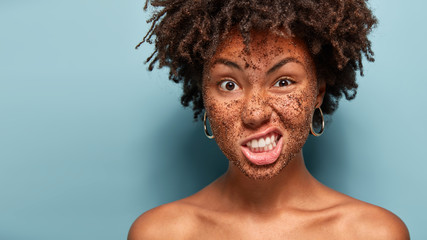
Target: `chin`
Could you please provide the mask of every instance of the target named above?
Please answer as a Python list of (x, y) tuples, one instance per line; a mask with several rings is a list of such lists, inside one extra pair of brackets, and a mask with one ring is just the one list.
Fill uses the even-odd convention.
[(233, 165), (237, 167), (244, 175), (253, 180), (268, 180), (273, 178), (279, 175), (282, 171), (292, 160), (295, 154), (281, 154), (276, 161), (270, 164), (262, 165), (258, 165), (254, 164), (243, 158), (242, 160), (236, 160), (230, 161)]

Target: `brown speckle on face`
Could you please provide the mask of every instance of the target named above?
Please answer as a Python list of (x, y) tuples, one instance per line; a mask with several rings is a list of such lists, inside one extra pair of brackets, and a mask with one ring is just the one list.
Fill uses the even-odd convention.
[[(314, 65), (310, 56), (303, 43), (297, 39), (280, 37), (271, 33), (259, 32), (252, 33), (249, 53), (244, 51), (244, 46), (241, 36), (236, 32), (232, 32), (227, 40), (218, 49), (210, 63), (206, 65), (205, 74), (203, 81), (203, 91), (204, 103), (217, 144), (231, 162), (241, 170), (244, 174), (253, 179), (268, 179), (278, 174), (302, 148), (308, 136), (309, 128), (316, 103), (321, 100), (316, 79)], [(283, 144), (279, 158), (273, 163), (265, 165), (256, 165), (246, 159), (241, 150), (242, 141), (255, 134), (270, 127), (275, 127), (280, 130)], [(222, 83), (232, 81), (236, 86), (232, 91), (222, 88)], [(276, 85), (279, 79), (289, 81), (289, 85), (283, 87)], [(283, 63), (272, 70), (279, 63)]]

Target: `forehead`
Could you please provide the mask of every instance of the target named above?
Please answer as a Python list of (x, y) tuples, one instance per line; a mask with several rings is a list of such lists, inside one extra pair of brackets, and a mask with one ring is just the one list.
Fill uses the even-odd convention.
[(269, 65), (284, 58), (290, 57), (295, 58), (307, 66), (312, 65), (311, 57), (303, 41), (296, 38), (282, 36), (266, 31), (253, 31), (250, 35), (249, 52), (245, 50), (245, 44), (242, 35), (237, 30), (233, 30), (219, 46), (213, 57), (211, 62), (215, 61), (216, 59), (223, 58), (231, 60), (242, 61), (248, 67), (251, 65), (255, 65), (260, 67)]

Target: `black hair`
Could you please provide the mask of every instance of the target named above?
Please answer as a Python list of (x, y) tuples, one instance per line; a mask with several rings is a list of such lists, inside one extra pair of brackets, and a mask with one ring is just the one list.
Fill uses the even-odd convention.
[(144, 42), (153, 43), (154, 36), (155, 50), (146, 61), (151, 71), (157, 62), (159, 67), (170, 67), (169, 79), (177, 83), (183, 83), (183, 94), (180, 102), (185, 106), (192, 104), (195, 120), (200, 115), (204, 108), (202, 96), (201, 85), (204, 64), (212, 57), (218, 46), (234, 26), (238, 28), (247, 46), (250, 41), (250, 31), (255, 30), (267, 30), (281, 35), (285, 34), (298, 37), (305, 42), (314, 60), (318, 80), (326, 82), (326, 91), (321, 108), (325, 114), (332, 114), (338, 106), (339, 99), (344, 95), (347, 100), (353, 99), (357, 92), (356, 73), (358, 69), (363, 77), (363, 67), (362, 63), (363, 55), (369, 61), (374, 61), (371, 45), (368, 35), (377, 22), (365, 0), (150, 0), (146, 0), (145, 9), (150, 5), (157, 9), (147, 22), (151, 23), (151, 27), (137, 48)]

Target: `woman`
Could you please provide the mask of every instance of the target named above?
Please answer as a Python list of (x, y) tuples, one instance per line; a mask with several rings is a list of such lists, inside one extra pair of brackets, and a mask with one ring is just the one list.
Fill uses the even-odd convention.
[[(320, 136), (324, 129), (324, 114), (332, 114), (338, 105), (338, 101), (343, 94), (349, 100), (355, 97), (357, 86), (355, 79), (357, 69), (362, 74), (362, 55), (373, 62), (370, 44), (367, 36), (377, 21), (363, 0), (284, 1), (276, 0), (219, 1), (197, 0), (153, 0), (150, 5), (162, 8), (151, 18), (152, 26), (142, 42), (149, 41), (155, 35), (155, 51), (147, 61), (151, 71), (156, 63), (170, 68), (170, 79), (183, 85), (184, 92), (181, 100), (185, 107), (192, 103), (196, 118), (203, 115), (206, 135), (214, 139), (231, 163), (225, 174), (199, 192), (187, 198), (155, 208), (141, 215), (133, 224), (129, 233), (129, 240), (142, 239), (409, 239), (409, 234), (403, 222), (391, 212), (339, 193), (323, 185), (311, 176), (304, 164), (302, 148), (309, 134)], [(211, 124), (211, 134), (205, 125), (208, 119)]]

